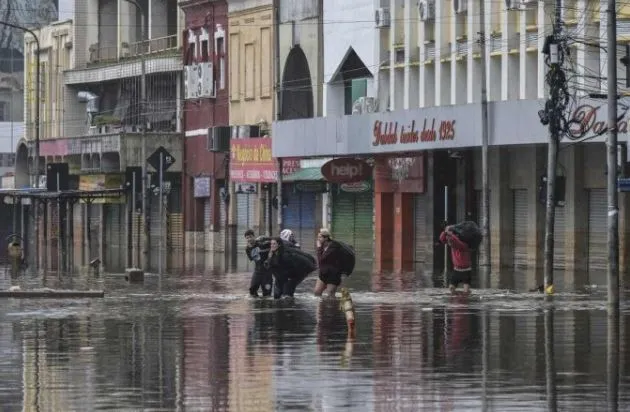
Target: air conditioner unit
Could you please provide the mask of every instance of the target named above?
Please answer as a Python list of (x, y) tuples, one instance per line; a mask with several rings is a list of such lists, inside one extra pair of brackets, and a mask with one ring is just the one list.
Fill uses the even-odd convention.
[(215, 98), (216, 96), (215, 89), (214, 85), (215, 85), (214, 79), (213, 64), (209, 62), (200, 63), (201, 69), (201, 86), (202, 88), (200, 97), (209, 98)]
[(375, 24), (377, 28), (382, 28), (389, 27), (390, 25), (390, 12), (389, 8), (377, 8), (375, 11)]
[(230, 148), (231, 128), (228, 126), (216, 126), (214, 127), (208, 128), (207, 139), (207, 150), (213, 152), (229, 152)]
[(467, 1), (469, 0), (452, 0), (453, 8), (454, 12), (458, 14), (461, 13), (466, 12), (467, 8)]
[(421, 21), (429, 21), (435, 19), (435, 0), (419, 0), (418, 7), (419, 17)]
[(260, 137), (260, 127), (256, 125), (241, 125), (239, 128), (239, 137), (242, 138), (255, 138)]

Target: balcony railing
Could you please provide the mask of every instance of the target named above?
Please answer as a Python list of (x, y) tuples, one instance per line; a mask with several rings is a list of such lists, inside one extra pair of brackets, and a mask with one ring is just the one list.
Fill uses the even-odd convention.
[[(159, 53), (169, 51), (175, 50), (179, 47), (178, 42), (179, 37), (175, 35), (151, 39), (129, 44), (129, 54), (131, 57), (135, 56)], [(125, 51), (123, 46), (123, 55)]]
[(96, 43), (91, 45), (89, 51), (89, 65), (108, 63), (131, 59), (141, 56), (146, 56), (177, 51), (179, 47), (178, 40), (178, 35), (172, 35), (163, 37), (145, 40), (133, 43), (122, 43), (120, 49), (120, 56), (118, 47), (114, 46), (107, 46), (103, 47)]

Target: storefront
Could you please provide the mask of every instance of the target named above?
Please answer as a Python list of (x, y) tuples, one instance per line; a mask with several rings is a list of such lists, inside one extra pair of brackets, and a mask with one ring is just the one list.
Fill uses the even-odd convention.
[(258, 235), (259, 223), (257, 218), (258, 210), (258, 194), (257, 185), (252, 183), (236, 183), (235, 186), (236, 210), (236, 240), (237, 246), (241, 251), (246, 245), (246, 241), (243, 234), (249, 229), (254, 230)]
[(596, 188), (588, 190), (588, 244), (587, 249), (588, 263), (587, 263), (590, 276), (589, 283), (603, 285), (607, 284), (606, 275), (606, 271), (608, 259), (607, 254), (607, 213), (608, 209), (607, 204), (607, 194), (605, 189)]
[(345, 183), (332, 185), (332, 233), (334, 238), (346, 242), (354, 247), (358, 260), (369, 262), (373, 259), (374, 247), (374, 211), (373, 200), (374, 196), (373, 185), (369, 180), (355, 183)]

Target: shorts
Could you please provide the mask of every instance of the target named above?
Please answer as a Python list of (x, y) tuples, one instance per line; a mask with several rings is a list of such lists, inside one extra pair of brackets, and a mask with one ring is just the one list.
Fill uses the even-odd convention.
[(460, 271), (456, 271), (454, 270), (450, 272), (449, 285), (457, 286), (460, 284), (466, 284), (471, 285), (472, 275), (472, 270)]
[(337, 272), (329, 273), (331, 272), (323, 273), (320, 272), (319, 277), (320, 281), (327, 285), (333, 285), (338, 286), (342, 283), (342, 278), (341, 273)]

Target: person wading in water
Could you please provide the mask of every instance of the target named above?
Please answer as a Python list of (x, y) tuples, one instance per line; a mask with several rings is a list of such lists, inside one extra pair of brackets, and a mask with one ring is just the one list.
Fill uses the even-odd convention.
[(323, 228), (319, 231), (317, 239), (317, 254), (319, 270), (319, 277), (316, 283), (314, 291), (314, 296), (321, 296), (326, 290), (329, 297), (334, 297), (337, 289), (340, 285), (342, 281), (342, 271), (344, 254), (339, 243), (333, 240), (330, 233), (327, 229)]
[(439, 239), (441, 243), (450, 245), (453, 270), (450, 274), (449, 279), (449, 289), (451, 293), (455, 293), (456, 289), (459, 284), (463, 284), (464, 292), (466, 294), (470, 293), (470, 287), (472, 276), (471, 251), (470, 247), (455, 234), (452, 226), (447, 226), (441, 234)]

